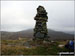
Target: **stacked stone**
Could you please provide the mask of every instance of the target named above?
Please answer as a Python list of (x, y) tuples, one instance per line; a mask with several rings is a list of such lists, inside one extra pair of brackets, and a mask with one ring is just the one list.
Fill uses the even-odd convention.
[(36, 19), (36, 24), (34, 30), (34, 35), (35, 39), (46, 39), (48, 37), (47, 24), (46, 23), (48, 19), (46, 10), (45, 10), (43, 6), (39, 6), (37, 9), (37, 13), (34, 19), (35, 21)]

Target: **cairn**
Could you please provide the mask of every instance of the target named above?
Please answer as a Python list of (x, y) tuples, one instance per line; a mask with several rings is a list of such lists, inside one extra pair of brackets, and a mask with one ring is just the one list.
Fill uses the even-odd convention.
[(34, 30), (34, 38), (35, 36), (34, 40), (39, 39), (44, 40), (48, 40), (48, 33), (46, 21), (47, 23), (48, 19), (47, 13), (44, 7), (43, 6), (39, 6), (37, 9), (37, 13), (35, 17), (34, 16), (34, 20), (36, 20), (36, 24)]

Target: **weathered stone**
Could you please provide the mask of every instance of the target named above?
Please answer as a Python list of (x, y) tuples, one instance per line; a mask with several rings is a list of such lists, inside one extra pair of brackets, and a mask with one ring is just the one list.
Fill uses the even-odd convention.
[(34, 16), (34, 20), (36, 20), (36, 24), (34, 30), (34, 35), (35, 39), (39, 38), (40, 39), (47, 39), (48, 37), (48, 33), (47, 35), (48, 32), (46, 23), (48, 19), (47, 13), (44, 7), (43, 6), (39, 6), (37, 9), (37, 13), (35, 17)]

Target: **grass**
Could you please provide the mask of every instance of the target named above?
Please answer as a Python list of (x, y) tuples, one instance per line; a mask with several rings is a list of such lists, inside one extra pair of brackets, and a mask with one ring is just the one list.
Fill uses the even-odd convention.
[[(56, 55), (57, 53), (59, 53), (59, 52), (67, 52), (67, 51), (72, 51), (72, 50), (70, 50), (63, 47), (63, 48), (61, 48), (57, 46), (59, 45), (60, 43), (66, 43), (66, 42), (63, 42), (63, 41), (61, 42), (61, 41), (56, 41), (56, 42), (48, 44), (46, 43), (46, 44), (40, 44), (40, 46), (36, 46), (31, 48), (26, 48), (26, 46), (23, 46), (23, 45), (18, 45), (19, 42), (20, 44), (26, 40), (2, 40), (2, 42), (1, 43), (2, 45), (1, 45), (1, 55)], [(12, 43), (15, 44), (15, 46), (8, 46), (9, 43)], [(29, 43), (34, 44), (34, 43), (37, 44), (37, 42), (34, 42), (33, 41)], [(16, 45), (17, 44), (17, 45)]]

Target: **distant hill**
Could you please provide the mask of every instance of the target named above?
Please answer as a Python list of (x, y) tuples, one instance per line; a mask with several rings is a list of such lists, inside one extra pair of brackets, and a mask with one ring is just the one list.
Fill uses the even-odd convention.
[[(29, 29), (27, 30), (20, 31), (18, 32), (9, 32), (1, 31), (1, 39), (4, 40), (10, 40), (8, 39), (13, 40), (20, 38), (18, 37), (27, 38), (33, 38), (33, 29)], [(74, 35), (73, 34), (69, 34), (57, 31), (56, 31), (49, 29), (48, 30), (48, 35), (49, 35), (51, 40), (70, 40), (74, 39)]]
[(74, 31), (67, 31), (64, 33), (73, 34), (74, 34)]

